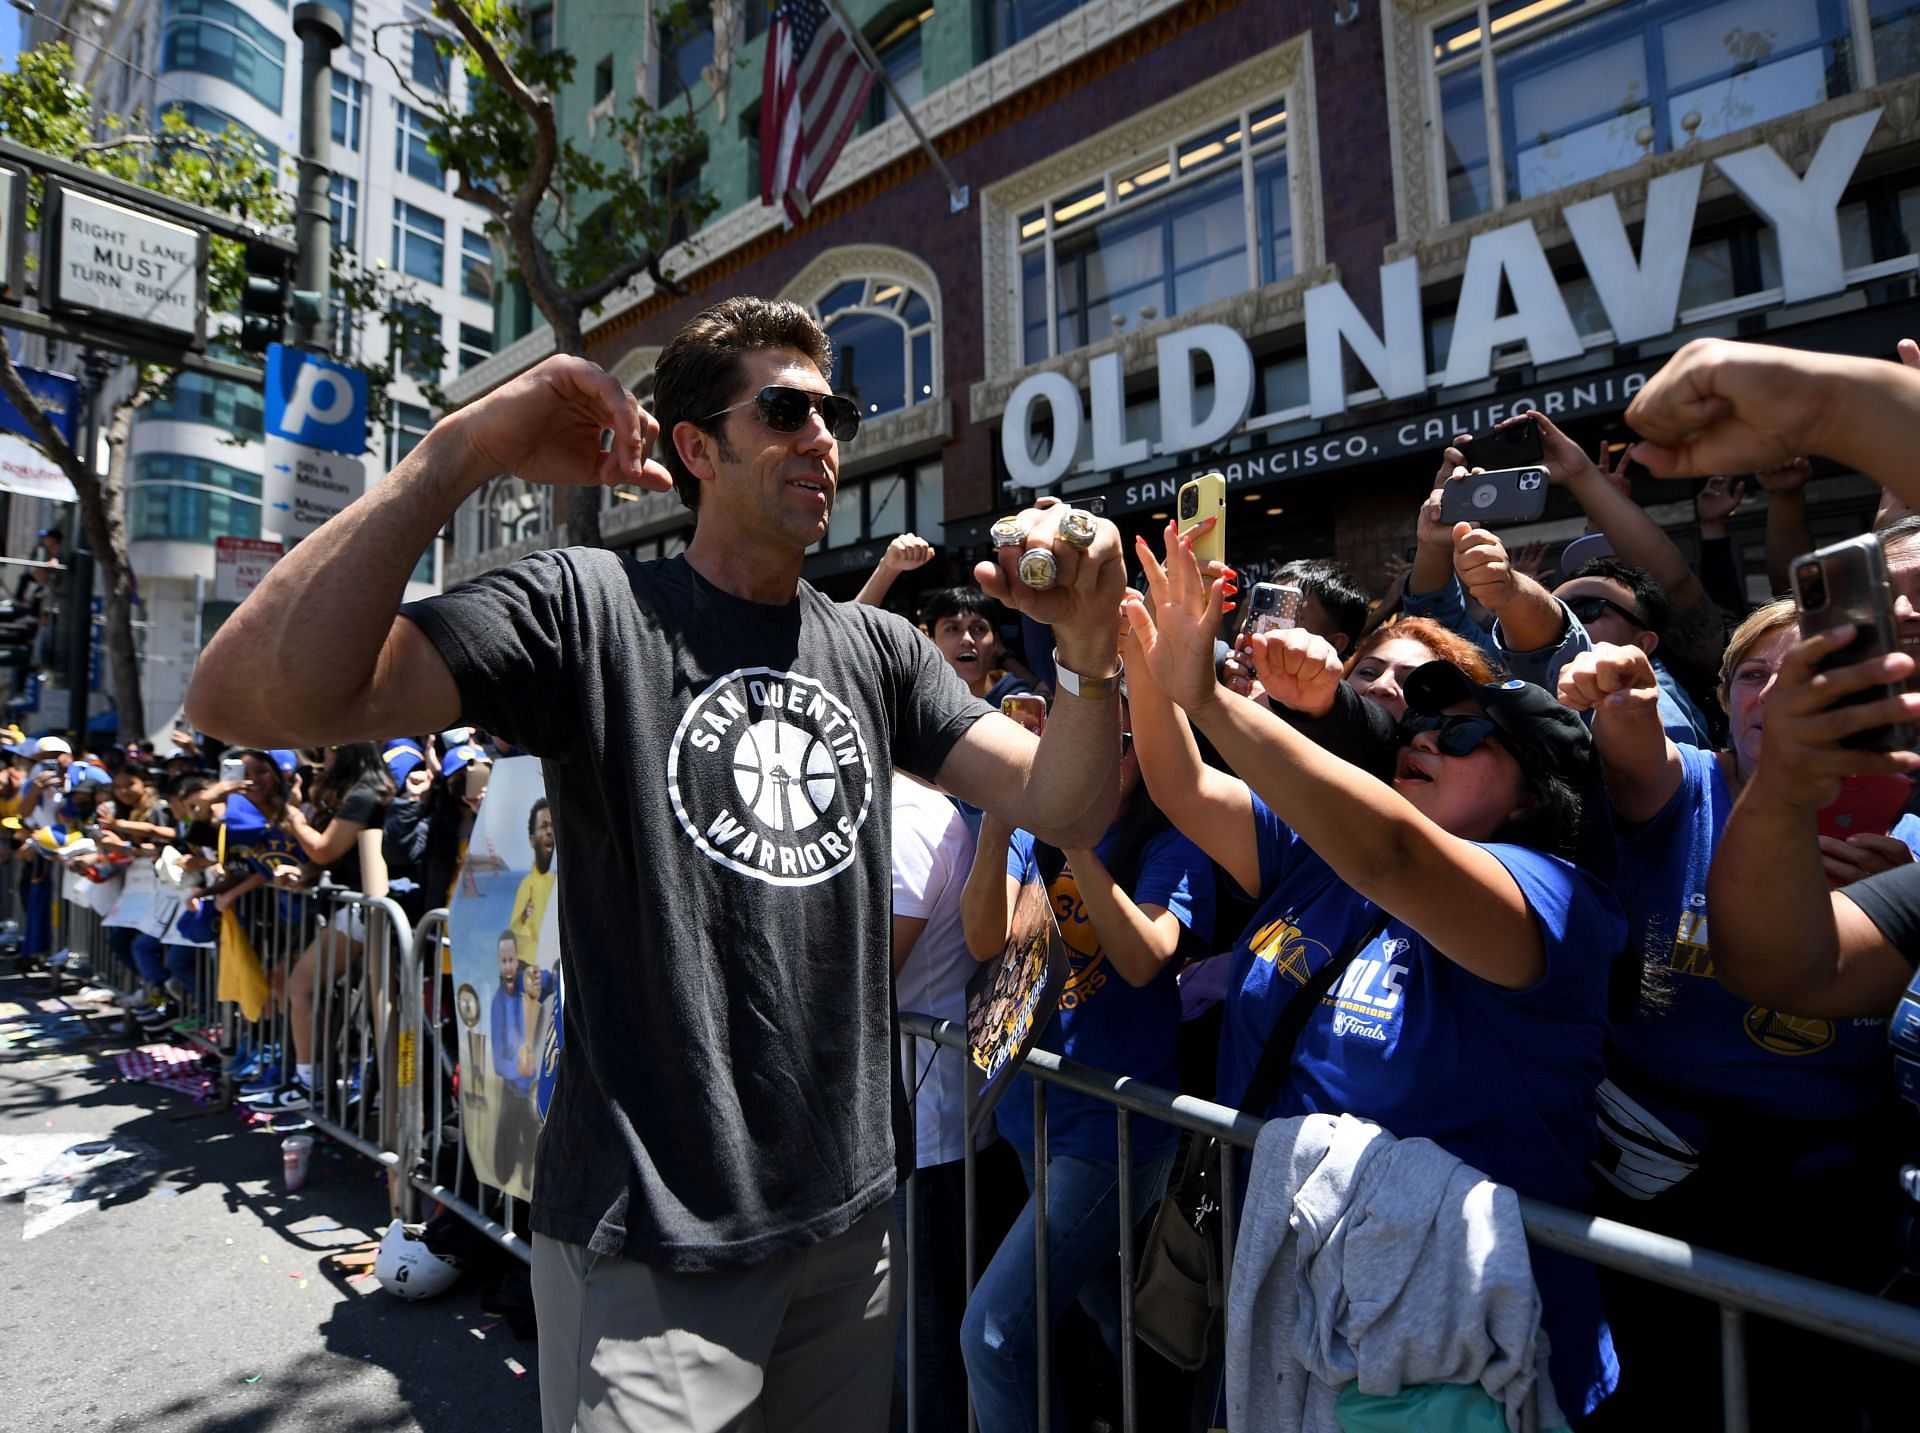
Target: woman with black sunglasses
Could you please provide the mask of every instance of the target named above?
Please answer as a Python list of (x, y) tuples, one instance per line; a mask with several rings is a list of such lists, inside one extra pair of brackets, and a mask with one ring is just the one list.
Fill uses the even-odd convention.
[[(1583, 1202), (1595, 1142), (1594, 1089), (1601, 1072), (1609, 968), (1624, 939), (1624, 921), (1609, 891), (1558, 853), (1578, 841), (1581, 783), (1592, 771), (1590, 738), (1577, 717), (1525, 682), (1476, 685), (1450, 663), (1430, 662), (1407, 676), (1408, 729), (1389, 784), (1363, 773), (1216, 681), (1211, 650), (1227, 587), (1203, 581), (1189, 546), (1169, 524), (1165, 567), (1139, 542), (1150, 594), (1125, 599), (1132, 638), (1124, 647), (1136, 748), (1153, 799), (1259, 906), (1233, 953), (1219, 1061), (1219, 1100), (1239, 1103), (1283, 1008), (1318, 969), (1351, 948), (1354, 960), (1299, 1036), (1278, 1097), (1259, 1114), (1353, 1113), (1403, 1138), (1423, 1136), (1517, 1192), (1568, 1206)], [(1618, 1379), (1591, 1268), (1535, 1250), (1555, 1391), (1569, 1415), (1590, 1413)], [(1189, 722), (1209, 739), (1232, 773), (1202, 764)], [(1253, 640), (1256, 674), (1274, 659), (1265, 633)]]

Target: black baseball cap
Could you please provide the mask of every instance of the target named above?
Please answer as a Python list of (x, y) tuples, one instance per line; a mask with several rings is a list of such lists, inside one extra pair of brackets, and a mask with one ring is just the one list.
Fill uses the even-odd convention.
[(1590, 733), (1583, 719), (1541, 687), (1516, 678), (1478, 685), (1450, 661), (1434, 660), (1417, 667), (1401, 686), (1409, 711), (1435, 717), (1464, 702), (1475, 705), (1492, 721), (1521, 764), (1537, 773), (1557, 776), (1582, 789), (1598, 783), (1600, 772)]

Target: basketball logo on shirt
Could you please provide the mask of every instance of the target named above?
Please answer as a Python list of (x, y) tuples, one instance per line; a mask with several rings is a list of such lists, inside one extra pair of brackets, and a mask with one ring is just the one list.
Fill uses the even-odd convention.
[(1836, 1028), (1833, 1022), (1825, 1019), (1790, 1016), (1761, 1006), (1752, 1006), (1743, 1017), (1743, 1026), (1750, 1039), (1771, 1053), (1788, 1056), (1816, 1053), (1833, 1044), (1836, 1037)]
[(694, 845), (719, 865), (777, 886), (804, 886), (830, 879), (851, 862), (872, 800), (872, 768), (863, 734), (851, 708), (813, 679), (762, 667), (739, 669), (716, 680), (692, 702), (677, 728), (667, 756), (667, 786), (677, 819)]
[(1330, 952), (1324, 944), (1303, 935), (1298, 927), (1285, 917), (1281, 917), (1260, 928), (1250, 943), (1251, 952), (1257, 959), (1275, 964), (1275, 973), (1290, 978), (1296, 986), (1304, 986), (1313, 973), (1330, 958)]

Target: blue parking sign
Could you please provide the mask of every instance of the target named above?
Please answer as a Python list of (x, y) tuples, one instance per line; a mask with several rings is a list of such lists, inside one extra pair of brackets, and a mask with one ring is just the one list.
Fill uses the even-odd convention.
[(268, 348), (265, 387), (265, 424), (267, 433), (301, 444), (339, 454), (360, 455), (366, 447), (368, 384), (364, 374), (322, 356), (276, 343)]

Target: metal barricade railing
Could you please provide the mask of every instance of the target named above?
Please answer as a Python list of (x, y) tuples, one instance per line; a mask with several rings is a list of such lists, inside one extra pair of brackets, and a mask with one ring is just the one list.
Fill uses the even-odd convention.
[(411, 965), (413, 989), (422, 993), (423, 1020), (417, 1027), (423, 1040), (420, 1077), (432, 1087), (420, 1091), (417, 1159), (410, 1172), (413, 1187), (474, 1227), (502, 1248), (530, 1264), (531, 1246), (516, 1233), (522, 1202), (504, 1190), (481, 1181), (465, 1139), (458, 1088), (461, 1063), (457, 1020), (451, 1005), (454, 981), (446, 977), (447, 910), (440, 908), (427, 913), (416, 928)]
[[(420, 1117), (417, 1035), (422, 1019), (420, 982), (410, 978), (415, 937), (408, 917), (393, 900), (324, 886), (310, 892), (316, 912), (311, 950), (312, 1001), (308, 1024), (312, 1071), (310, 1118), (318, 1129), (390, 1170), (394, 1211), (410, 1221), (416, 1201), (409, 1173), (415, 1162)], [(296, 978), (295, 965), (286, 965), (288, 982)]]
[[(1719, 1307), (1724, 1426), (1728, 1433), (1745, 1433), (1748, 1427), (1746, 1318), (1756, 1314), (1868, 1351), (1920, 1364), (1920, 1310), (1701, 1248), (1633, 1226), (1523, 1198), (1519, 1202), (1525, 1228), (1532, 1242), (1712, 1303)], [(1052, 1374), (1048, 1344), (1045, 1091), (1054, 1084), (1115, 1106), (1120, 1168), (1130, 1165), (1131, 1120), (1136, 1114), (1220, 1141), (1222, 1275), (1229, 1290), (1236, 1233), (1234, 1151), (1252, 1150), (1266, 1121), (1234, 1109), (1174, 1093), (1036, 1049), (1023, 1066), (1035, 1081), (1036, 1312), (1039, 1428), (1049, 1429)], [(1134, 1433), (1138, 1425), (1132, 1351), (1133, 1223), (1129, 1178), (1118, 1179), (1122, 1337), (1122, 1428)], [(964, 1051), (965, 1031), (952, 1022), (903, 1011), (898, 1019), (904, 1036)], [(974, 1242), (975, 1158), (969, 1145), (965, 1166), (966, 1290), (970, 1300), (977, 1272)], [(908, 1425), (919, 1428), (918, 1388), (911, 1372), (918, 1360), (912, 1259), (908, 1262)], [(917, 1177), (908, 1181), (906, 1246), (914, 1250), (919, 1192)]]

